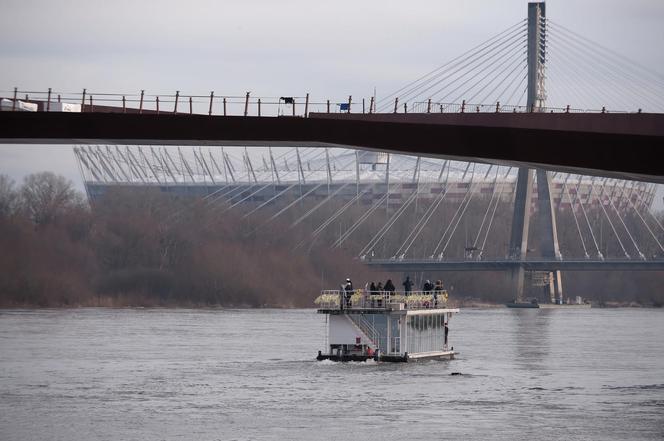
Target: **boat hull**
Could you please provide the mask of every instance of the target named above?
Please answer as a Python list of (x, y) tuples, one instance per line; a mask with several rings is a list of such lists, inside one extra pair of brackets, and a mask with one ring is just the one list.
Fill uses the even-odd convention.
[(354, 354), (337, 355), (335, 354), (323, 354), (319, 351), (318, 355), (316, 358), (318, 361), (329, 360), (337, 362), (365, 362), (369, 360), (384, 362), (412, 362), (435, 359), (446, 359), (450, 360), (454, 359), (457, 352), (451, 351), (432, 352), (400, 355), (385, 355), (373, 356)]

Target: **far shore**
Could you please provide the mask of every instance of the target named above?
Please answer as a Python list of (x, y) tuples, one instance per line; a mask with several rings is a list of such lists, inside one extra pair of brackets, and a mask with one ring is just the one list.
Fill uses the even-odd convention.
[[(159, 304), (155, 303), (123, 303), (106, 301), (98, 304), (91, 303), (81, 304), (44, 305), (22, 304), (0, 305), (0, 310), (53, 310), (86, 309), (183, 309), (206, 310), (234, 310), (299, 309), (316, 309), (312, 301), (312, 306), (296, 305), (262, 305), (258, 306), (245, 304), (227, 305), (206, 305), (187, 303)], [(504, 302), (492, 302), (474, 299), (463, 299), (449, 302), (448, 307), (468, 309), (486, 309), (507, 308)], [(645, 304), (634, 302), (607, 301), (601, 304), (592, 301), (592, 308), (643, 308), (660, 309), (663, 305)]]

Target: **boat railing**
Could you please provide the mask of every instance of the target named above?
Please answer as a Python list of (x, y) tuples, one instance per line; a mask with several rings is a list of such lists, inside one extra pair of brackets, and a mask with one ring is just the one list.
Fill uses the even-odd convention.
[(315, 301), (319, 309), (356, 310), (371, 310), (376, 309), (381, 310), (394, 309), (403, 305), (403, 309), (421, 309), (444, 308), (447, 304), (448, 294), (446, 290), (416, 291), (371, 291), (363, 289), (358, 289), (348, 292), (344, 290), (323, 290)]
[(377, 348), (379, 347), (379, 340), (380, 334), (375, 328), (373, 324), (364, 315), (360, 314), (354, 314), (353, 316), (357, 317), (356, 322), (360, 328), (370, 340), (373, 345)]

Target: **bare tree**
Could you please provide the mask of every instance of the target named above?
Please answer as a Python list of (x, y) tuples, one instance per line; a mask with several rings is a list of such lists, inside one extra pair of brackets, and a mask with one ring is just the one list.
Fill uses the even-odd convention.
[(15, 213), (18, 199), (18, 193), (14, 187), (14, 181), (8, 176), (4, 174), (0, 174), (0, 217), (8, 216)]
[(71, 181), (67, 180), (62, 176), (58, 176), (51, 172), (42, 172), (26, 176), (20, 192), (21, 200), (21, 205), (29, 218), (39, 225), (53, 222), (61, 214), (66, 210), (75, 206), (82, 204), (82, 197), (73, 187)]

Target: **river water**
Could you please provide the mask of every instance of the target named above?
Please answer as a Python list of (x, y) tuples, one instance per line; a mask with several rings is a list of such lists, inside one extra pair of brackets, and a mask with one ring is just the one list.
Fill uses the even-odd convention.
[(530, 440), (547, 439), (586, 440), (663, 439), (664, 433), (664, 310), (645, 309), (535, 310), (462, 310), (450, 323), (450, 341), (461, 354), (456, 360), (398, 364), (315, 362), (314, 357), (324, 343), (325, 318), (311, 310), (228, 310), (84, 309), (64, 310), (0, 311), (0, 440), (228, 440), (396, 439)]

